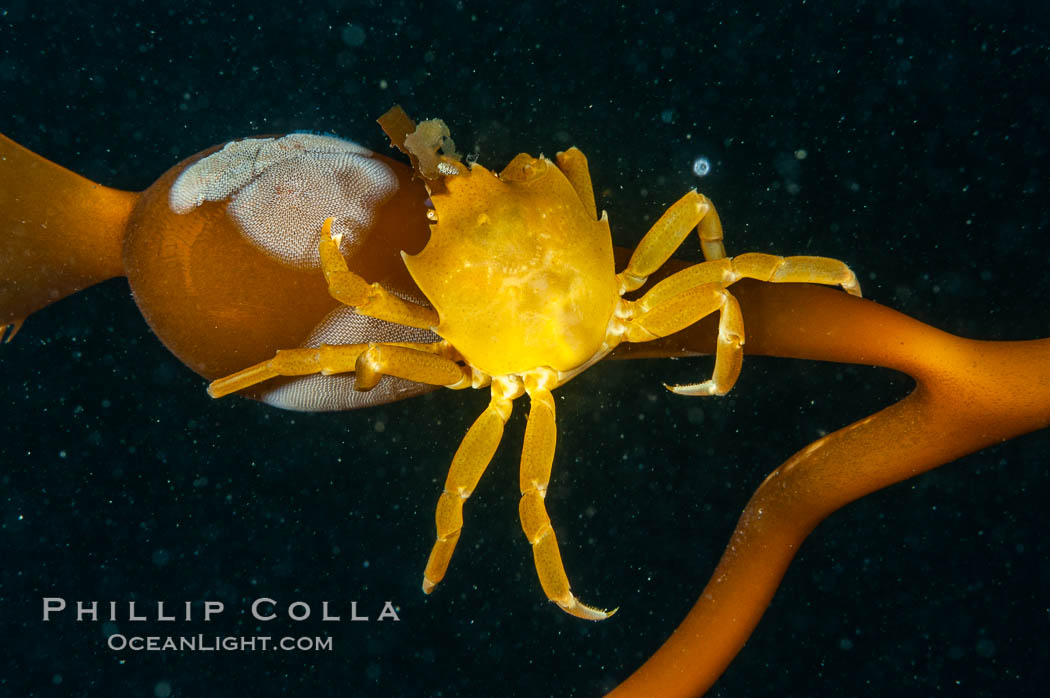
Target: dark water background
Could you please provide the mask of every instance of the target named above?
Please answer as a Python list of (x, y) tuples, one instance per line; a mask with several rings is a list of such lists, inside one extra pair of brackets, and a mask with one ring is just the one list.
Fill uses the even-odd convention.
[[(766, 473), (807, 443), (908, 393), (909, 380), (885, 370), (752, 358), (732, 395), (718, 400), (676, 398), (659, 385), (707, 376), (710, 360), (603, 363), (558, 392), (559, 451), (549, 503), (574, 589), (590, 604), (622, 607), (615, 619), (592, 625), (563, 615), (543, 599), (517, 519), (517, 454), (525, 421), (520, 407), (493, 465), (468, 505), (466, 528), (449, 576), (429, 598), (418, 587), (432, 539), (433, 509), (453, 451), (487, 396), (444, 391), (384, 408), (333, 415), (294, 415), (239, 399), (211, 401), (201, 380), (166, 352), (139, 316), (123, 279), (80, 293), (33, 317), (13, 344), (0, 348), (0, 696), (179, 696), (292, 695), (595, 696), (617, 684), (660, 644), (689, 609), (716, 563), (743, 504)], [(585, 152), (618, 244), (633, 245), (662, 210), (690, 187), (701, 187), (719, 206), (730, 250), (842, 257), (858, 272), (867, 296), (956, 334), (993, 340), (1050, 335), (1049, 243), (1050, 18), (1045, 3), (784, 3), (530, 4), (343, 2), (261, 4), (0, 2), (0, 131), (56, 162), (110, 186), (141, 190), (180, 158), (237, 136), (305, 129), (338, 133), (378, 149), (386, 142), (373, 120), (396, 102), (418, 117), (442, 116), (461, 147), (495, 168), (520, 151), (552, 153), (574, 143)], [(1043, 696), (1050, 677), (1050, 547), (1046, 535), (1049, 434), (1043, 431), (977, 454), (854, 503), (820, 526), (805, 544), (758, 629), (711, 696)], [(333, 653), (115, 653), (105, 647), (103, 623), (40, 622), (42, 596), (81, 600), (222, 600), (228, 611), (212, 623), (116, 624), (128, 634), (332, 635)], [(388, 598), (398, 605), (401, 623), (254, 622), (244, 614), (257, 596), (343, 605), (354, 599), (371, 616)], [(700, 181), (690, 169), (696, 157), (709, 157), (713, 171)]]

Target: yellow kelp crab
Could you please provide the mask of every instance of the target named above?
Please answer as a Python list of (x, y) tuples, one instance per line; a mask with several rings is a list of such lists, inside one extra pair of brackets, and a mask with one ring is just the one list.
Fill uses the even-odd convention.
[[(607, 214), (598, 217), (586, 158), (576, 147), (557, 154), (555, 161), (520, 153), (497, 175), (456, 155), (443, 122), (433, 120), (416, 126), (397, 107), (380, 121), (396, 146), (408, 153), (430, 192), (431, 239), (418, 255), (403, 255), (405, 265), (428, 303), (408, 301), (348, 270), (330, 216), (321, 227), (320, 262), (332, 296), (362, 315), (436, 334), (437, 341), (395, 341), (281, 350), (273, 358), (211, 383), (213, 397), (230, 394), (274, 377), (355, 372), (357, 390), (369, 390), (385, 375), (452, 389), (490, 387), (491, 402), (470, 428), (455, 455), (436, 511), (437, 539), (424, 573), (423, 590), (429, 593), (444, 576), (463, 525), (462, 510), (498, 446), (514, 400), (527, 392), (531, 403), (522, 451), (520, 517), (545, 594), (569, 614), (596, 621), (612, 614), (583, 604), (572, 594), (544, 502), (557, 442), (553, 390), (609, 354), (621, 342), (643, 342), (670, 335), (717, 311), (720, 317), (713, 376), (701, 383), (668, 387), (684, 395), (723, 395), (734, 385), (740, 371), (744, 328), (739, 306), (727, 288), (740, 279), (837, 285), (858, 296), (857, 278), (843, 262), (819, 257), (779, 257), (762, 253), (725, 257), (720, 221), (710, 200), (693, 190), (670, 207), (643, 237), (624, 270), (616, 274)], [(640, 288), (668, 260), (694, 227), (698, 229), (705, 260), (663, 279), (635, 301), (623, 296)]]

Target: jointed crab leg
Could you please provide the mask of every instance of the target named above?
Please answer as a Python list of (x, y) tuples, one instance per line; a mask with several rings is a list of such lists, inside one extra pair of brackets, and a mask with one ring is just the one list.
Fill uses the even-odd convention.
[[(617, 277), (623, 290), (630, 291), (640, 288), (652, 274), (664, 264), (685, 239), (693, 228), (697, 226), (714, 207), (708, 199), (694, 190), (688, 193), (669, 208), (654, 224), (639, 243), (631, 257), (627, 266)], [(720, 232), (716, 237), (721, 238)]]
[(381, 319), (393, 323), (424, 329), (432, 329), (438, 325), (439, 317), (435, 310), (402, 299), (393, 295), (377, 283), (370, 283), (349, 270), (345, 260), (339, 249), (339, 240), (332, 238), (332, 218), (327, 218), (322, 225), (320, 244), (321, 266), (332, 297), (353, 308), (360, 314)]
[(711, 379), (701, 383), (667, 387), (674, 392), (686, 395), (723, 395), (731, 389), (740, 372), (744, 339), (743, 321), (738, 304), (726, 288), (743, 277), (777, 283), (805, 282), (840, 286), (851, 294), (860, 296), (859, 284), (850, 268), (838, 260), (808, 256), (782, 257), (759, 253), (742, 254), (734, 258), (725, 257), (721, 225), (713, 205), (706, 197), (693, 191), (671, 206), (644, 236), (623, 272), (617, 275), (623, 293), (640, 288), (652, 273), (665, 263), (695, 225), (698, 229), (706, 261), (683, 270), (658, 283), (636, 302), (625, 301), (627, 313), (623, 337), (626, 341), (641, 342), (671, 334), (691, 325), (712, 312), (719, 311), (720, 319), (714, 371)]
[(681, 289), (699, 284), (721, 282), (724, 287), (744, 277), (771, 282), (804, 282), (840, 286), (852, 295), (860, 295), (859, 285), (852, 271), (840, 261), (823, 257), (803, 256), (783, 257), (759, 253), (742, 254), (734, 258), (726, 258), (722, 242), (721, 224), (713, 204), (702, 195), (693, 190), (673, 204), (649, 230), (638, 245), (627, 266), (618, 276), (625, 291), (635, 290), (645, 283), (649, 276), (661, 267), (686, 238), (693, 226), (697, 227), (706, 261), (682, 271), (653, 288), (667, 286), (672, 279), (679, 277), (674, 288), (664, 292), (667, 296), (676, 295)]
[(859, 285), (855, 276), (848, 266), (837, 260), (822, 257), (802, 256), (783, 257), (760, 253), (746, 253), (733, 258), (725, 258), (708, 261), (685, 268), (654, 285), (636, 304), (642, 310), (647, 310), (665, 302), (691, 288), (706, 284), (716, 284), (725, 287), (743, 278), (748, 278), (775, 283), (794, 283), (801, 282), (840, 286), (852, 295), (860, 295)]
[(660, 296), (662, 291), (658, 286), (641, 299), (629, 306), (640, 312), (626, 322), (624, 337), (631, 342), (642, 342), (672, 334), (693, 324), (710, 313), (717, 311), (721, 314), (716, 347), (714, 372), (711, 379), (702, 383), (679, 386), (666, 386), (674, 392), (689, 395), (723, 395), (731, 389), (739, 375), (742, 363), (742, 348), (745, 338), (743, 320), (738, 302), (720, 283), (707, 283), (686, 289), (671, 297), (662, 296), (657, 303), (650, 302), (650, 294), (655, 292)]
[(544, 504), (544, 499), (550, 479), (556, 441), (555, 406), (550, 390), (557, 383), (551, 372), (538, 371), (526, 377), (525, 384), (531, 403), (524, 440), (520, 469), (520, 487), (522, 496), (519, 507), (522, 527), (533, 549), (534, 561), (541, 585), (547, 597), (571, 615), (588, 620), (602, 620), (612, 615), (616, 610), (607, 612), (583, 604), (571, 592), (554, 531)]
[(639, 342), (669, 335), (691, 325), (711, 312), (720, 311), (720, 320), (713, 375), (710, 380), (695, 384), (668, 386), (675, 393), (686, 395), (723, 395), (731, 389), (740, 372), (744, 339), (744, 327), (738, 304), (725, 287), (741, 278), (751, 278), (771, 282), (807, 282), (841, 286), (852, 295), (860, 295), (859, 285), (852, 271), (840, 261), (819, 257), (779, 257), (767, 254), (754, 253), (704, 262), (685, 269), (656, 284), (641, 299), (627, 306), (633, 310), (633, 316), (626, 321), (625, 335), (626, 341)]
[(695, 396), (708, 395), (725, 395), (735, 384), (741, 372), (743, 355), (742, 349), (745, 339), (743, 319), (739, 305), (735, 297), (723, 289), (721, 293), (723, 302), (720, 308), (719, 325), (716, 343), (715, 362), (711, 379), (699, 383), (670, 386), (665, 384), (668, 389), (678, 394)]
[(702, 252), (705, 260), (712, 261), (725, 258), (726, 254), (723, 242), (723, 231), (719, 216), (712, 203), (710, 207), (697, 226)]
[(748, 278), (775, 283), (813, 283), (825, 285), (838, 285), (852, 295), (861, 296), (860, 286), (852, 270), (843, 262), (829, 258), (813, 256), (797, 256), (783, 257), (761, 253), (747, 253), (731, 258), (730, 275), (726, 282), (731, 283), (743, 278)]
[(456, 363), (449, 355), (450, 347), (442, 341), (428, 344), (412, 343), (330, 345), (279, 350), (273, 358), (214, 381), (209, 385), (208, 392), (215, 399), (252, 386), (277, 376), (293, 376), (358, 372), (355, 386), (362, 390), (372, 388), (383, 374), (393, 375), (418, 382), (457, 388), (470, 386), (470, 371)]
[[(375, 386), (383, 375), (390, 375), (421, 383), (444, 386), (454, 389), (470, 387), (472, 373), (470, 369), (460, 365), (446, 356), (431, 353), (427, 350), (431, 345), (424, 345), (424, 349), (403, 344), (376, 343), (370, 345), (358, 358), (355, 364), (355, 388), (359, 390), (368, 390)], [(445, 342), (436, 343), (439, 352), (448, 348)]]
[(490, 403), (469, 429), (457, 450), (448, 473), (443, 492), (439, 499), (435, 516), (437, 536), (425, 570), (422, 590), (429, 594), (437, 583), (444, 577), (463, 525), (462, 511), (464, 502), (471, 495), (492, 458), (502, 437), (504, 426), (511, 413), (513, 399), (523, 394), (520, 382), (497, 377), (492, 383)]

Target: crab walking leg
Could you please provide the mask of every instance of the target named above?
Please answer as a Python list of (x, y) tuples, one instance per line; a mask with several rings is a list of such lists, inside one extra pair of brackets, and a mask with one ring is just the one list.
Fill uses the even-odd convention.
[(539, 375), (534, 374), (527, 377), (525, 384), (531, 403), (524, 440), (520, 469), (520, 481), (521, 497), (519, 507), (522, 528), (532, 547), (535, 565), (541, 585), (547, 597), (569, 614), (587, 620), (602, 620), (612, 615), (616, 609), (608, 612), (583, 604), (571, 593), (568, 579), (564, 568), (555, 534), (545, 507), (544, 500), (550, 479), (556, 441), (555, 408), (550, 388), (557, 383), (553, 376), (545, 372)]
[(859, 284), (852, 270), (841, 261), (824, 257), (810, 256), (800, 256), (782, 257), (761, 253), (746, 253), (732, 259), (732, 270), (737, 276), (733, 281), (743, 278), (748, 278), (775, 283), (815, 283), (825, 285), (839, 285), (852, 296), (861, 296)]
[(588, 162), (584, 154), (577, 147), (572, 147), (566, 151), (556, 153), (556, 162), (576, 192), (582, 204), (593, 219), (597, 220), (597, 210), (592, 181), (590, 176)]
[(469, 429), (457, 450), (448, 473), (443, 492), (439, 499), (435, 516), (437, 537), (426, 566), (422, 586), (423, 592), (429, 594), (445, 575), (463, 525), (463, 505), (473, 492), (494, 454), (502, 437), (504, 426), (511, 413), (513, 399), (521, 394), (521, 384), (498, 378), (492, 381), (490, 403)]
[(711, 207), (701, 220), (697, 227), (702, 251), (705, 260), (712, 261), (725, 258), (726, 254), (723, 242), (723, 231), (719, 216), (713, 204), (708, 201)]
[(665, 302), (691, 288), (705, 284), (718, 284), (724, 287), (746, 278), (775, 283), (815, 283), (825, 285), (838, 285), (853, 295), (860, 296), (860, 288), (855, 276), (848, 266), (838, 260), (822, 257), (802, 256), (782, 257), (758, 253), (747, 253), (734, 258), (726, 258), (708, 261), (687, 267), (655, 284), (636, 304), (644, 311)]
[(471, 386), (472, 373), (470, 368), (462, 366), (449, 358), (412, 347), (381, 343), (370, 345), (357, 359), (355, 366), (355, 388), (364, 391), (374, 387), (383, 375), (390, 375), (420, 383), (444, 386), (453, 389), (463, 389)]
[(322, 225), (319, 251), (322, 269), (331, 295), (343, 304), (353, 307), (359, 314), (377, 318), (394, 323), (422, 329), (432, 329), (439, 324), (439, 316), (435, 310), (402, 299), (392, 294), (377, 283), (369, 283), (358, 275), (350, 271), (339, 248), (339, 241), (331, 235), (332, 218), (327, 218)]
[(726, 292), (724, 304), (720, 310), (719, 324), (715, 355), (715, 362), (711, 379), (697, 384), (664, 385), (669, 390), (677, 394), (690, 396), (725, 395), (735, 384), (741, 372), (743, 353), (742, 349), (745, 339), (743, 318), (738, 302), (732, 294)]
[[(278, 376), (297, 376), (315, 374), (325, 375), (355, 371), (362, 356), (378, 345), (366, 344), (336, 345), (323, 344), (318, 347), (296, 348), (277, 351), (273, 358), (214, 381), (208, 387), (209, 396), (219, 398), (255, 385)], [(463, 368), (446, 357), (447, 345), (443, 341), (429, 344), (409, 343), (394, 343), (382, 346), (407, 349), (417, 354), (423, 354), (443, 363), (440, 370), (408, 379), (438, 385), (450, 385), (463, 377)], [(452, 366), (456, 369), (456, 378), (445, 382), (434, 382), (452, 377)], [(374, 387), (377, 378), (369, 387)]]
[(854, 273), (841, 261), (820, 257), (805, 256), (783, 257), (759, 253), (748, 253), (736, 257), (707, 261), (681, 270), (653, 286), (644, 296), (631, 305), (634, 315), (626, 324), (624, 336), (629, 342), (641, 342), (669, 335), (693, 324), (718, 309), (720, 318), (714, 368), (711, 380), (695, 384), (667, 386), (672, 392), (683, 395), (724, 395), (735, 383), (741, 370), (744, 339), (744, 325), (738, 303), (725, 288), (744, 277), (774, 283), (815, 283), (840, 286), (850, 294), (860, 296), (860, 288)]
[(707, 198), (693, 190), (688, 193), (670, 207), (654, 224), (638, 244), (625, 269), (616, 276), (623, 292), (633, 291), (643, 286), (649, 276), (662, 266), (682, 243), (693, 228), (698, 226), (714, 207)]
[(642, 342), (670, 335), (692, 325), (712, 312), (718, 311), (720, 315), (713, 373), (710, 380), (701, 383), (665, 387), (674, 392), (685, 395), (723, 395), (730, 390), (738, 378), (742, 364), (742, 348), (745, 340), (744, 323), (738, 301), (719, 283), (708, 283), (687, 289), (670, 298), (663, 296), (654, 303), (650, 296), (661, 291), (657, 286), (632, 305), (642, 311), (627, 321), (624, 335), (628, 342)]

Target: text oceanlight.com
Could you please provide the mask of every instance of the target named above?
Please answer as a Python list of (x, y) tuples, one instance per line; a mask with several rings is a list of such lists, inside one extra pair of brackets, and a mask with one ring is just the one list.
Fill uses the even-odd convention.
[(276, 650), (283, 651), (333, 651), (333, 637), (288, 636), (277, 638), (270, 636), (219, 636), (202, 634), (182, 636), (126, 636), (120, 633), (111, 635), (107, 639), (107, 646), (113, 651), (229, 651), (227, 652)]

